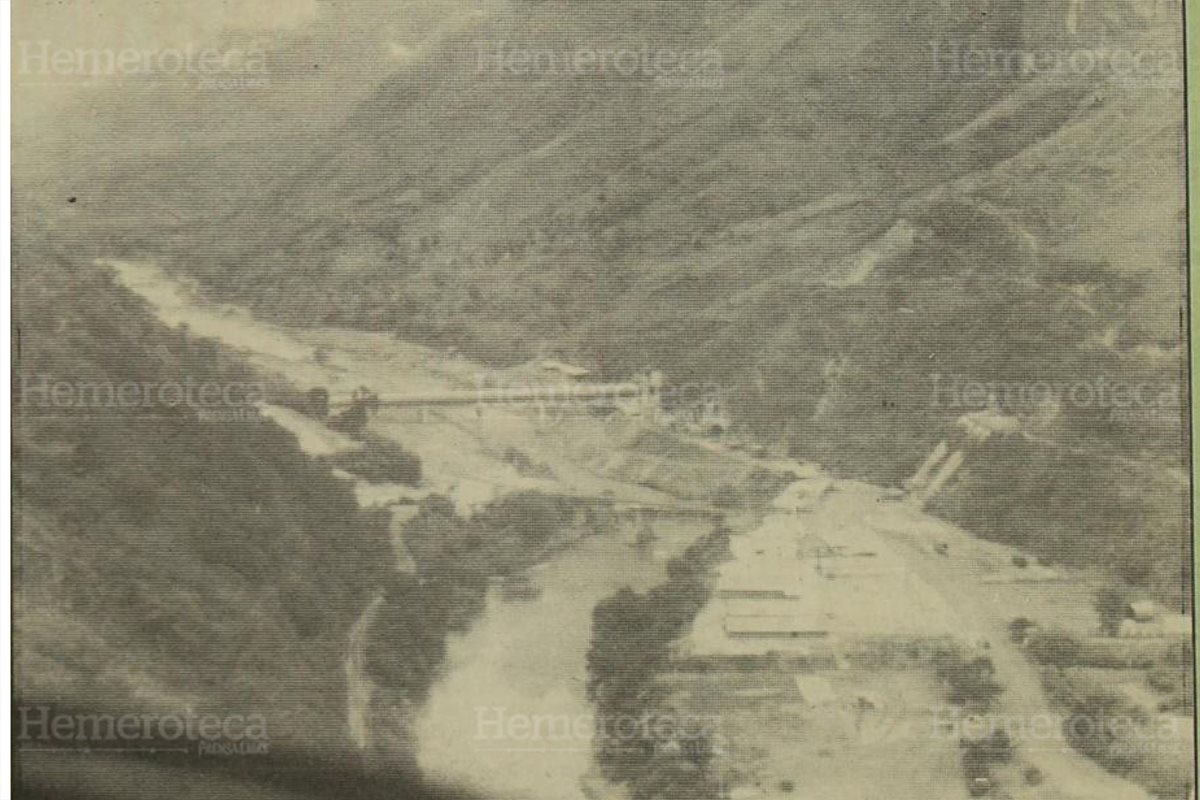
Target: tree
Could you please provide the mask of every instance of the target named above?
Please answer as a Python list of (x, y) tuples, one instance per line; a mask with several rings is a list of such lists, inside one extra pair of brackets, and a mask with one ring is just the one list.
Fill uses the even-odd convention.
[(1129, 616), (1129, 602), (1125, 592), (1115, 586), (1104, 586), (1097, 594), (1094, 605), (1100, 619), (1100, 626), (1103, 633), (1108, 636), (1117, 636), (1122, 621)]
[(1026, 648), (1029, 657), (1035, 662), (1043, 665), (1063, 667), (1075, 666), (1082, 661), (1084, 654), (1082, 644), (1072, 636), (1057, 630), (1047, 632), (1036, 632), (1029, 637)]
[(1017, 617), (1010, 622), (1008, 627), (1010, 638), (1013, 642), (1020, 643), (1024, 643), (1030, 631), (1036, 627), (1036, 623), (1026, 617)]
[(938, 659), (937, 674), (949, 684), (949, 701), (954, 704), (983, 711), (988, 710), (997, 697), (1003, 692), (1003, 688), (995, 679), (995, 668), (990, 658), (982, 655), (966, 661), (958, 652), (943, 653)]
[(1138, 737), (1146, 735), (1139, 732), (1148, 720), (1145, 713), (1116, 694), (1105, 690), (1098, 690), (1073, 703), (1070, 714), (1064, 725), (1066, 737), (1072, 746), (1110, 770), (1119, 774), (1127, 774), (1141, 762), (1144, 753), (1136, 746)]

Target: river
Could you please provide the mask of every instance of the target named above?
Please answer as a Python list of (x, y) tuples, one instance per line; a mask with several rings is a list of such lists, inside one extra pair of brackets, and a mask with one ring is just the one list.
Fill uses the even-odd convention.
[(592, 610), (598, 602), (625, 586), (641, 591), (665, 580), (665, 562), (707, 529), (704, 521), (668, 521), (655, 526), (656, 542), (652, 556), (611, 537), (589, 537), (532, 572), (542, 595), (533, 601), (506, 601), (496, 589), (489, 594), (486, 609), (467, 634), (451, 641), (446, 676), (437, 684), (417, 723), (420, 766), (430, 775), (447, 776), (501, 797), (565, 800), (581, 796), (580, 779), (592, 769), (590, 738), (593, 710), (586, 697), (586, 655), (590, 642)]
[[(586, 697), (586, 657), (590, 642), (592, 613), (597, 603), (625, 586), (641, 591), (665, 580), (665, 564), (712, 525), (699, 519), (658, 517), (652, 546), (639, 549), (620, 536), (589, 536), (555, 553), (529, 573), (537, 595), (531, 599), (507, 599), (497, 585), (489, 593), (484, 610), (465, 634), (451, 636), (443, 672), (413, 722), (418, 764), (429, 778), (479, 790), (484, 796), (528, 800), (567, 800), (586, 796), (582, 783), (596, 784), (590, 737), (593, 709)], [(205, 302), (150, 262), (105, 261), (126, 287), (147, 300), (166, 325), (186, 325), (194, 334), (217, 339), (265, 367), (279, 371), (303, 385), (312, 383), (317, 367), (312, 360), (315, 341), (327, 352), (323, 361), (340, 366), (327, 380), (351, 385), (371, 372), (352, 368), (368, 354), (394, 372), (398, 363), (413, 365), (412, 382), (428, 385), (437, 379), (428, 366), (441, 357), (429, 351), (413, 358), (419, 347), (369, 333), (293, 331), (254, 319), (242, 309)], [(357, 652), (374, 603), (357, 625), (347, 660), (349, 691), (348, 724), (352, 737), (365, 747), (371, 738), (362, 703), (373, 695), (362, 684)], [(630, 493), (646, 493), (643, 487), (627, 486)], [(396, 428), (385, 424), (379, 431), (389, 434)], [(557, 726), (537, 725), (553, 718)], [(446, 475), (429, 477), (445, 484)], [(597, 490), (612, 483), (596, 481)], [(572, 733), (563, 735), (564, 719)]]

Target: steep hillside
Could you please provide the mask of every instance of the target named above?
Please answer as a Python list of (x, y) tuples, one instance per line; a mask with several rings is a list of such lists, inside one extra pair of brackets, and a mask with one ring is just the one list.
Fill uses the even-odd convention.
[(348, 752), (341, 667), (347, 631), (375, 588), (384, 584), (391, 553), (385, 520), (361, 514), (349, 489), (300, 452), (290, 435), (255, 415), (243, 402), (254, 389), (254, 377), (210, 344), (161, 327), (101, 271), (77, 259), (66, 239), (56, 247), (19, 229), (14, 257), (14, 537), (15, 675), (22, 703), (101, 713), (260, 715), (271, 751), (328, 755)]
[[(791, 2), (784, 0), (589, 3), (548, 0), (510, 4), (443, 38), (386, 81), (331, 134), (293, 156), (277, 178), (239, 193), (221, 222), (139, 232), (139, 245), (278, 320), (382, 329), (505, 364), (553, 348), (615, 377), (653, 364), (674, 381), (719, 382), (740, 424), (845, 473), (893, 483), (910, 473), (961, 414), (986, 407), (989, 396), (1025, 421), (1028, 438), (973, 459), (945, 509), (968, 527), (1005, 538), (983, 497), (1023, 508), (1022, 525), (1050, 556), (1095, 560), (1147, 525), (1151, 552), (1179, 554), (1185, 531), (1181, 494), (1183, 411), (1177, 399), (1182, 371), (1183, 201), (1179, 6), (1133, 0)], [(1104, 383), (1143, 393), (1119, 407), (1096, 396)], [(1180, 575), (1141, 576), (1167, 597), (1178, 600)], [(1181, 510), (1160, 523), (1147, 520), (1143, 503)], [(1065, 545), (1094, 537), (1100, 544), (1089, 554)], [(983, 394), (951, 388), (980, 384)]]
[[(483, 348), (492, 337), (460, 330), (465, 312), (478, 323), (520, 322), (521, 338), (492, 345), (492, 356), (516, 358), (542, 338), (555, 339), (586, 317), (626, 329), (624, 317), (603, 313), (631, 302), (705, 310), (718, 327), (727, 301), (750, 289), (767, 295), (777, 283), (838, 283), (858, 250), (904, 218), (935, 227), (917, 230), (933, 251), (908, 257), (947, 278), (955, 265), (927, 264), (934, 254), (1050, 272), (1054, 265), (1027, 263), (1060, 255), (1162, 276), (1177, 291), (1180, 187), (1144, 169), (1179, 164), (1177, 94), (1149, 85), (1122, 86), (1105, 67), (1028, 76), (1000, 64), (985, 75), (968, 74), (964, 53), (996, 50), (1060, 58), (1108, 42), (1157, 54), (1178, 48), (1168, 16), (1103, 15), (1122, 3), (1090, 3), (1074, 34), (1051, 35), (1064, 27), (1069, 3), (984, 3), (952, 13), (934, 0), (829, 6), (778, 2), (636, 3), (606, 5), (548, 2), (448, 39), (426, 59), (395, 75), (327, 141), (294, 158), (294, 168), (230, 214), (226, 223), (239, 235), (224, 238), (201, 269), (264, 296), (266, 287), (290, 289), (275, 305), (303, 320), (328, 287), (343, 289), (322, 305), (326, 319), (464, 340)], [(1173, 236), (1134, 236), (1145, 222), (1113, 212), (1136, 202)], [(1150, 333), (1172, 338), (1176, 315), (1159, 310)], [(687, 69), (655, 66), (665, 54), (688, 63)], [(350, 292), (365, 283), (379, 292)]]

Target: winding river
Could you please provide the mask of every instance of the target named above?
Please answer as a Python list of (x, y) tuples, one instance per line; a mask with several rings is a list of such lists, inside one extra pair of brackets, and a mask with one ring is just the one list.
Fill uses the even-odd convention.
[[(592, 612), (597, 603), (625, 586), (641, 591), (665, 580), (665, 563), (707, 530), (708, 521), (662, 517), (654, 524), (654, 544), (639, 549), (616, 535), (583, 537), (528, 573), (535, 588), (524, 600), (506, 597), (498, 585), (490, 590), (484, 610), (465, 634), (451, 636), (444, 672), (413, 721), (418, 763), (429, 778), (479, 790), (484, 796), (528, 800), (567, 800), (609, 793), (596, 776), (588, 737), (593, 710), (586, 696), (586, 657), (590, 642)], [(243, 310), (204, 302), (153, 264), (107, 261), (125, 286), (148, 301), (167, 325), (186, 324), (194, 334), (214, 338), (301, 382), (313, 379), (312, 342), (321, 332), (295, 332), (254, 319)], [(357, 653), (378, 602), (370, 605), (352, 632), (346, 667), (349, 686), (348, 723), (352, 737), (365, 748), (371, 741), (370, 712), (362, 706), (373, 701)], [(346, 363), (382, 346), (379, 335), (338, 330), (330, 339), (346, 343), (342, 354), (323, 341), (328, 361)], [(563, 735), (564, 719), (572, 733)], [(414, 347), (398, 342), (397, 349)]]

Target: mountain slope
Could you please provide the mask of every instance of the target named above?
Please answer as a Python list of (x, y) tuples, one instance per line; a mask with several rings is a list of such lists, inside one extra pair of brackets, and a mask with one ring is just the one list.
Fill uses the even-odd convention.
[[(240, 403), (256, 379), (215, 345), (163, 327), (98, 268), (79, 261), (65, 237), (55, 245), (18, 228), (14, 253), (14, 542), (15, 674), (23, 703), (96, 713), (258, 715), (273, 753), (350, 753), (352, 745), (344, 734), (341, 662), (345, 634), (374, 588), (386, 584), (391, 553), (386, 521), (361, 513), (350, 490), (298, 449), (290, 435), (243, 407), (202, 408), (218, 393)], [(234, 415), (230, 418), (205, 417), (205, 410)]]
[[(909, 473), (963, 413), (984, 407), (990, 392), (1031, 434), (998, 462), (972, 460), (948, 506), (969, 527), (1002, 537), (979, 499), (994, 496), (1031, 508), (1025, 527), (1053, 530), (1045, 550), (1061, 555), (1095, 535), (1106, 553), (1146, 525), (1153, 551), (1174, 564), (1186, 527), (1179, 498), (1184, 429), (1180, 403), (1141, 402), (1131, 411), (1071, 390), (1108, 383), (1178, 397), (1183, 371), (1180, 322), (1183, 273), (1181, 31), (1178, 7), (1121, 0), (1021, 2), (919, 0), (813, 4), (779, 0), (585, 3), (551, 0), (511, 4), (439, 39), (306, 150), (293, 147), (277, 178), (243, 193), (219, 222), (137, 233), (137, 242), (222, 293), (250, 301), (262, 313), (298, 324), (351, 325), (459, 348), (490, 362), (509, 363), (554, 350), (614, 377), (653, 365), (677, 383), (717, 381), (742, 426), (846, 473), (894, 483)], [(1165, 596), (1178, 600), (1179, 574), (1141, 576)], [(1023, 480), (1032, 464), (1049, 497), (1034, 500)], [(1160, 524), (1147, 522), (1147, 507), (1181, 509)], [(1109, 500), (1114, 479), (1134, 488), (1113, 507)], [(944, 386), (990, 386), (974, 400)], [(1029, 399), (1041, 385), (1050, 385), (1053, 405)]]

